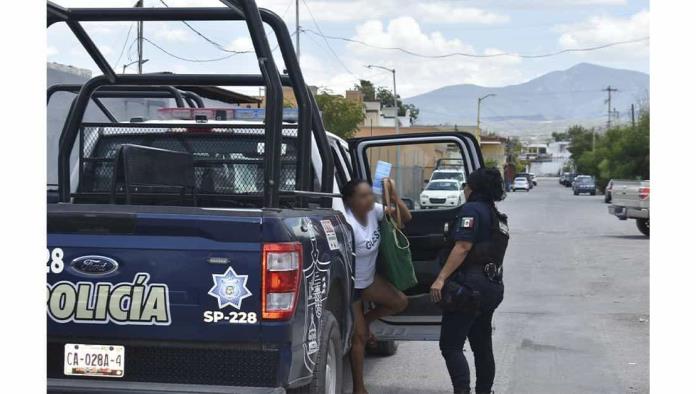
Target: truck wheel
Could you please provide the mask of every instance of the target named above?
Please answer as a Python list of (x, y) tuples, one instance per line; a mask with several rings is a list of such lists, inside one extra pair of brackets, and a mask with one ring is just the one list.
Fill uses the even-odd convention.
[(638, 228), (641, 233), (649, 237), (650, 230), (649, 219), (637, 219), (636, 222)]
[(396, 354), (398, 347), (398, 343), (393, 340), (388, 340), (384, 341), (377, 341), (376, 346), (367, 346), (366, 349), (367, 353), (378, 356), (387, 357)]
[(343, 368), (342, 363), (343, 359), (339, 326), (333, 314), (329, 310), (324, 310), (323, 320), (323, 327), (320, 344), (320, 353), (317, 359), (313, 378), (306, 391), (310, 394), (338, 394), (342, 392), (342, 376)]

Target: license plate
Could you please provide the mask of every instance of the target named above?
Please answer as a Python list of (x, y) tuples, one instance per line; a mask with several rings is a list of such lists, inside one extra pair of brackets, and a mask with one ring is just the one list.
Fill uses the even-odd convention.
[(108, 345), (66, 344), (64, 350), (64, 375), (81, 376), (108, 377), (119, 378), (123, 377), (125, 366), (125, 350), (124, 346)]

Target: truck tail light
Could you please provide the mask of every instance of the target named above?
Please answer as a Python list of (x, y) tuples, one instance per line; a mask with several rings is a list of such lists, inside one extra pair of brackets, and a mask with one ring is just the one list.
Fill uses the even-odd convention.
[(288, 320), (293, 316), (299, 295), (300, 276), (302, 268), (302, 247), (299, 242), (291, 243), (267, 243), (263, 245), (262, 260), (262, 318), (269, 320)]
[(649, 197), (650, 191), (650, 187), (640, 187), (639, 190), (639, 196), (641, 200), (645, 200)]

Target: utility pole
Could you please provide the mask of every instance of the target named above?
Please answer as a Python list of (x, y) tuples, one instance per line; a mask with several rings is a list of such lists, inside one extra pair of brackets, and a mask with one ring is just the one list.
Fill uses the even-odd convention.
[[(394, 114), (395, 124), (395, 134), (400, 134), (399, 109), (397, 96), (396, 83), (396, 70), (391, 68), (386, 67), (377, 65), (367, 65), (366, 67), (370, 69), (374, 68), (378, 68), (387, 71), (391, 72), (393, 77), (393, 104), (395, 112)], [(400, 145), (396, 145), (396, 160), (395, 164), (396, 170), (396, 183), (399, 195), (403, 194), (402, 193), (400, 160)]]
[[(138, 74), (142, 74), (143, 56), (143, 21), (137, 21), (137, 49), (138, 59), (137, 66)], [(135, 7), (138, 8), (143, 8), (143, 0), (137, 0)]]
[(299, 62), (300, 54), (300, 32), (299, 11), (299, 0), (296, 0), (296, 22), (295, 39), (296, 45), (295, 43), (296, 51), (296, 57), (298, 58), (298, 62)]
[(607, 101), (607, 129), (611, 128), (612, 111), (611, 102), (611, 96), (612, 92), (616, 92), (619, 90), (615, 88), (612, 88), (610, 84), (609, 86), (602, 90), (607, 92), (608, 96)]
[(495, 96), (495, 94), (488, 94), (486, 95), (478, 98), (477, 113), (477, 133), (476, 138), (480, 141), (481, 130), (480, 125), (480, 118), (481, 102), (486, 99), (486, 98)]

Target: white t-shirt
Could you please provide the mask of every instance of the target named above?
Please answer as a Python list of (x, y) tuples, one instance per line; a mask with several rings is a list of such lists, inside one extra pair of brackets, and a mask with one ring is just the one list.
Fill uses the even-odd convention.
[(347, 209), (346, 218), (353, 230), (356, 257), (355, 266), (355, 289), (365, 289), (373, 283), (376, 269), (376, 263), (380, 242), (379, 221), (383, 219), (384, 215), (384, 210), (382, 204), (376, 203), (373, 209), (368, 212), (366, 225), (361, 224), (353, 215), (351, 211)]

